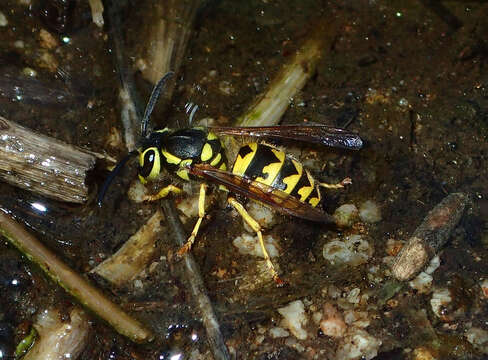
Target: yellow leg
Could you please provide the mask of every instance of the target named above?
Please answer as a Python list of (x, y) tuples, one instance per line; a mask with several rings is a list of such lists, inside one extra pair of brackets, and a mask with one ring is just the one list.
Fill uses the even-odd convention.
[(195, 240), (198, 233), (199, 228), (203, 219), (205, 215), (205, 206), (206, 188), (206, 184), (202, 183), (200, 187), (199, 199), (198, 206), (199, 213), (199, 217), (196, 223), (190, 236), (184, 245), (177, 251), (178, 257), (183, 255), (190, 250)]
[(348, 185), (352, 184), (352, 180), (350, 178), (346, 178), (337, 184), (319, 183), (320, 186), (323, 187), (330, 189), (335, 189), (344, 188), (346, 184), (347, 185)]
[(157, 194), (151, 195), (145, 195), (143, 198), (144, 201), (154, 201), (158, 200), (167, 196), (171, 193), (178, 194), (182, 192), (182, 190), (176, 186), (175, 186), (171, 184), (161, 189)]
[(235, 208), (235, 209), (252, 229), (256, 232), (258, 237), (259, 241), (266, 263), (272, 274), (274, 281), (280, 286), (282, 286), (286, 283), (280, 279), (277, 272), (265, 247), (261, 230), (259, 223), (254, 219), (249, 214), (242, 204), (238, 202), (235, 198), (229, 197), (227, 201), (231, 205)]

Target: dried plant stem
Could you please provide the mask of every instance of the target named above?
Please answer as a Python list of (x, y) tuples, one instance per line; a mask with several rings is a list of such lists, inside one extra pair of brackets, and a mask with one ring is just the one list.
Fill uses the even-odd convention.
[(88, 193), (88, 188), (85, 181), (88, 171), (94, 167), (97, 155), (64, 143), (56, 139), (36, 133), (0, 116), (0, 178), (13, 185), (42, 195), (49, 198), (67, 202), (82, 203), (86, 201)]
[(103, 4), (101, 0), (89, 0), (89, 4), (91, 9), (92, 17), (92, 21), (99, 27), (103, 27), (104, 23), (103, 14), (104, 9)]
[(335, 35), (328, 29), (336, 29), (336, 26), (322, 22), (315, 27), (313, 32), (310, 37), (292, 58), (290, 62), (283, 65), (282, 69), (275, 77), (270, 84), (265, 94), (258, 97), (245, 113), (245, 114), (237, 119), (235, 126), (262, 126), (277, 125), (285, 112), (294, 96), (302, 89), (308, 80), (314, 73), (318, 62), (324, 50), (329, 48)]
[(78, 307), (74, 307), (69, 314), (69, 320), (63, 321), (60, 313), (55, 309), (47, 309), (40, 312), (34, 325), (39, 334), (39, 338), (36, 340), (34, 345), (22, 359), (27, 360), (74, 359), (76, 360), (87, 344), (89, 338), (90, 328), (89, 317)]
[(449, 195), (445, 198), (429, 212), (420, 225), (398, 254), (392, 267), (392, 272), (395, 278), (401, 281), (406, 281), (411, 279), (419, 273), (448, 240), (452, 231), (459, 221), (469, 201), (469, 197), (462, 193), (454, 193)]
[(91, 272), (98, 274), (115, 285), (120, 286), (133, 279), (145, 269), (150, 261), (156, 256), (156, 242), (158, 235), (163, 233), (163, 229), (159, 223), (164, 220), (163, 212), (159, 210), (132, 236), (127, 241), (117, 252), (93, 269)]
[[(144, 45), (146, 54), (145, 58), (146, 66), (142, 70), (142, 76), (155, 85), (160, 80), (163, 75), (170, 71), (177, 73), (182, 61), (186, 48), (189, 39), (193, 29), (193, 25), (197, 11), (204, 2), (203, 0), (167, 0), (151, 4), (146, 23), (147, 25), (142, 29), (140, 38), (145, 40)], [(164, 93), (165, 98), (170, 98), (172, 93), (172, 84)]]
[[(193, 298), (197, 303), (207, 334), (209, 345), (215, 360), (229, 360), (230, 356), (221, 333), (219, 323), (216, 316), (209, 298), (205, 291), (205, 286), (198, 267), (190, 251), (183, 257), (187, 281), (188, 281)], [(163, 200), (162, 204), (169, 226), (173, 231), (177, 245), (181, 247), (185, 244), (187, 237), (180, 221), (176, 214), (176, 210), (174, 204), (171, 200)]]
[(118, 71), (121, 83), (121, 88), (119, 92), (119, 96), (121, 103), (121, 120), (124, 130), (124, 138), (126, 146), (129, 152), (134, 150), (136, 146), (137, 138), (139, 136), (140, 122), (143, 113), (138, 113), (137, 109), (142, 108), (139, 100), (132, 73), (128, 64), (124, 40), (122, 20), (121, 19), (122, 5), (119, 1), (108, 2), (107, 14), (110, 21), (110, 34), (114, 49), (115, 64)]
[(57, 283), (61, 286), (81, 303), (101, 318), (105, 320), (121, 334), (126, 336), (135, 342), (143, 342), (150, 341), (153, 337), (150, 331), (136, 320), (127, 314), (117, 305), (107, 298), (104, 294), (89, 283), (77, 273), (56, 257), (56, 255), (48, 249), (32, 235), (21, 225), (8, 213), (3, 208), (0, 212), (0, 233), (6, 238), (26, 256), (31, 261), (40, 266), (43, 271)]

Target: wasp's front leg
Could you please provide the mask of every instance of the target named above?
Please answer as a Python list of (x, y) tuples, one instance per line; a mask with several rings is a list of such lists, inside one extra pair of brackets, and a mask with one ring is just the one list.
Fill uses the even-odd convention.
[(161, 189), (157, 194), (151, 195), (147, 195), (143, 196), (143, 201), (155, 201), (164, 198), (170, 194), (170, 193), (179, 194), (183, 192), (183, 190), (178, 187), (174, 185), (171, 184)]

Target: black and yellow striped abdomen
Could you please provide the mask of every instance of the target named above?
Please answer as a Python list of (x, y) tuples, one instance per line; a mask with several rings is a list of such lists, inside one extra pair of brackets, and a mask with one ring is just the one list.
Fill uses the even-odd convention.
[(255, 181), (262, 183), (285, 192), (298, 199), (302, 202), (307, 203), (314, 207), (317, 206), (321, 199), (319, 188), (317, 183), (308, 170), (305, 169), (302, 164), (282, 151), (272, 146), (266, 144), (250, 143), (241, 147), (235, 160), (232, 172), (237, 175), (241, 176), (245, 176)]

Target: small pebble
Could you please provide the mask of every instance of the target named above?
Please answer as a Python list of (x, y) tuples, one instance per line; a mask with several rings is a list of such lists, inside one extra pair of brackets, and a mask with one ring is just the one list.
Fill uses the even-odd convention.
[(410, 287), (417, 290), (420, 293), (429, 293), (431, 290), (433, 280), (432, 276), (425, 272), (420, 272), (418, 276), (409, 282)]
[(293, 335), (300, 340), (304, 340), (307, 339), (308, 333), (302, 328), (308, 323), (308, 319), (305, 313), (303, 301), (297, 300), (290, 303), (286, 306), (278, 309), (278, 311), (284, 318), (282, 322), (282, 325), (290, 330)]
[(469, 329), (465, 334), (466, 339), (470, 342), (473, 346), (484, 354), (488, 354), (488, 331), (480, 328), (472, 327), (474, 328)]
[[(246, 255), (248, 254), (254, 256), (264, 258), (264, 256), (257, 236), (253, 236), (248, 234), (243, 233), (241, 236), (236, 237), (233, 241), (233, 245), (238, 248), (240, 253)], [(271, 258), (279, 256), (278, 245), (276, 240), (270, 235), (264, 235), (263, 239), (266, 249), (268, 253)]]
[(40, 41), (40, 45), (42, 48), (49, 49), (55, 49), (59, 45), (57, 40), (51, 33), (44, 29), (41, 29), (39, 33)]
[[(275, 212), (269, 207), (256, 202), (252, 201), (245, 207), (253, 219), (257, 221), (261, 227), (266, 228), (271, 228), (275, 221)], [(249, 230), (249, 232), (253, 232), (253, 230)], [(244, 223), (246, 226), (247, 224), (245, 221)]]
[(488, 299), (488, 279), (486, 279), (482, 281), (480, 285), (481, 286), (482, 294), (485, 299)]
[(29, 67), (26, 67), (22, 69), (23, 76), (24, 75), (30, 77), (35, 77), (37, 76), (37, 72), (33, 69)]
[(269, 333), (272, 338), (280, 338), (289, 336), (290, 334), (288, 331), (283, 328), (279, 327), (274, 327), (270, 329), (269, 328)]
[(353, 304), (358, 304), (360, 299), (360, 289), (358, 288), (354, 288), (348, 293), (347, 298), (348, 302), (352, 303)]
[(375, 223), (381, 221), (382, 217), (381, 216), (381, 212), (379, 207), (375, 202), (371, 200), (367, 200), (360, 205), (359, 210), (359, 216), (361, 220), (367, 223)]
[(353, 266), (357, 266), (361, 264), (366, 263), (373, 254), (374, 251), (370, 244), (360, 235), (352, 235), (346, 237), (345, 241), (342, 241), (337, 238), (325, 244), (323, 248), (323, 257), (332, 264), (347, 264)]
[(354, 204), (344, 204), (335, 210), (333, 216), (336, 221), (336, 224), (340, 227), (350, 227), (358, 220), (359, 212), (357, 208)]
[(355, 329), (345, 336), (343, 341), (338, 348), (335, 357), (336, 360), (356, 360), (363, 359), (370, 360), (377, 356), (379, 347), (381, 346), (382, 342), (378, 339), (369, 334), (365, 330), (359, 329)]
[(446, 288), (438, 288), (433, 291), (432, 297), (430, 301), (432, 309), (435, 315), (444, 321), (450, 320), (444, 315), (444, 310), (449, 304), (452, 300), (450, 291)]
[(320, 323), (320, 327), (322, 332), (326, 335), (332, 337), (338, 338), (343, 336), (346, 331), (347, 327), (342, 315), (333, 305), (326, 303), (323, 309), (323, 317)]
[(4, 13), (0, 11), (0, 26), (3, 27), (7, 26), (8, 24), (8, 22), (6, 16), (3, 14)]
[(413, 350), (413, 360), (436, 360), (436, 356), (435, 358), (431, 350), (425, 347), (419, 347)]

